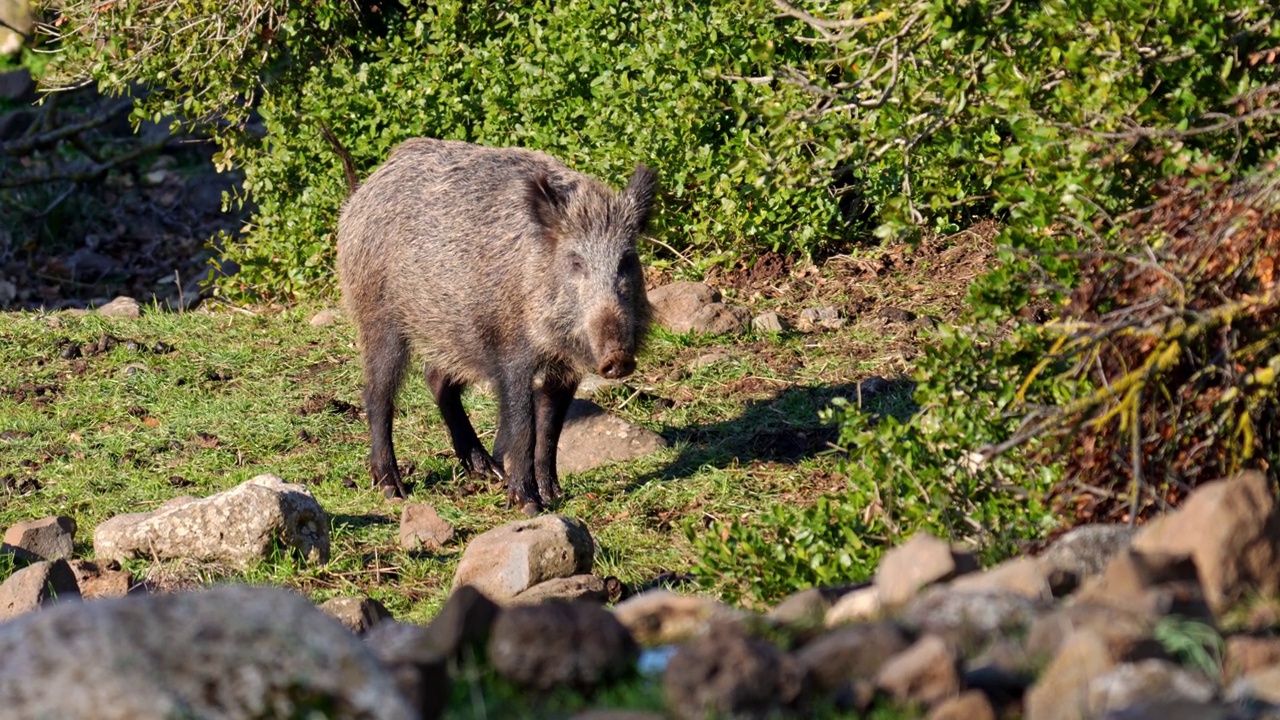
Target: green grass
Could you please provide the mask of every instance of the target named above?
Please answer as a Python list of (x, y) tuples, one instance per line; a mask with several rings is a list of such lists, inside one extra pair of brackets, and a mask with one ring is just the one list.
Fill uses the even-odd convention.
[[(395, 429), (400, 462), (412, 465), (413, 501), (430, 503), (459, 529), (455, 547), (439, 554), (404, 551), (395, 540), (401, 505), (368, 488), (366, 427), (360, 414), (359, 362), (349, 323), (314, 329), (308, 322), (314, 306), (249, 313), (231, 309), (180, 314), (150, 308), (138, 321), (64, 312), (0, 314), (0, 469), (6, 480), (0, 507), (0, 526), (53, 514), (71, 515), (78, 523), (77, 554), (91, 558), (93, 529), (114, 514), (149, 510), (177, 495), (204, 496), (227, 489), (263, 472), (306, 485), (332, 517), (332, 560), (320, 568), (283, 556), (243, 573), (185, 563), (130, 562), (130, 570), (161, 587), (229, 579), (291, 586), (320, 599), (362, 593), (377, 598), (405, 620), (426, 621), (446, 597), (459, 552), (468, 538), (517, 517), (497, 485), (470, 486), (452, 455), (440, 418), (418, 373), (408, 378), (399, 400)], [(718, 338), (672, 336), (658, 331), (629, 385), (604, 391), (595, 399), (624, 418), (651, 428), (669, 438), (672, 447), (652, 457), (563, 478), (567, 500), (558, 511), (584, 519), (598, 541), (597, 571), (639, 588), (665, 573), (683, 573), (691, 566), (690, 548), (680, 528), (686, 522), (748, 517), (774, 502), (804, 502), (821, 492), (839, 489), (838, 467), (817, 414), (834, 396), (854, 393), (868, 363), (845, 353), (863, 331), (853, 328), (839, 333)], [(465, 401), (485, 442), (491, 442), (497, 412), (493, 396), (472, 390)], [(105, 352), (72, 360), (59, 356), (65, 341), (86, 346), (109, 334), (121, 341)], [(727, 358), (693, 369), (690, 361), (710, 350), (723, 350)], [(171, 352), (149, 352), (158, 341), (172, 347)]]

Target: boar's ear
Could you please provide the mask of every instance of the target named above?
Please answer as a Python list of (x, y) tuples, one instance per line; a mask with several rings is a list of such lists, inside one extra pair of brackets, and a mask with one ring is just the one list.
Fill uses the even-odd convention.
[(548, 231), (548, 237), (553, 238), (563, 222), (563, 213), (568, 201), (568, 197), (564, 189), (554, 186), (547, 174), (539, 173), (529, 180), (526, 190), (526, 201), (536, 222)]
[(642, 164), (637, 167), (628, 184), (620, 195), (630, 215), (630, 222), (635, 232), (640, 233), (646, 231), (653, 205), (657, 182), (657, 175), (653, 170)]

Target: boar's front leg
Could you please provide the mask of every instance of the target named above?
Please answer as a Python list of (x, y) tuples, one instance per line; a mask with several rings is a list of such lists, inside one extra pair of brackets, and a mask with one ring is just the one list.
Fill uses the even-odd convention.
[(455, 381), (446, 374), (433, 367), (427, 367), (426, 381), (435, 399), (451, 439), (455, 453), (470, 477), (490, 476), (504, 479), (504, 474), (495, 460), (483, 447), (462, 405), (461, 398), (465, 385)]
[(535, 433), (534, 472), (540, 497), (543, 503), (549, 506), (560, 500), (562, 495), (557, 473), (557, 447), (566, 416), (576, 389), (573, 385), (553, 384), (547, 382), (535, 392)]
[(508, 506), (518, 505), (526, 515), (535, 515), (543, 509), (534, 474), (535, 420), (533, 382), (534, 368), (523, 363), (513, 363), (502, 367), (498, 384), (499, 404), (499, 437), (496, 443), (507, 478), (508, 488)]

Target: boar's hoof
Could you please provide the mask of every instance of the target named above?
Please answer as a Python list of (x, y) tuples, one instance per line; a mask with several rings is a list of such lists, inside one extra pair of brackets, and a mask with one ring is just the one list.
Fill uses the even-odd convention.
[(514, 507), (518, 506), (523, 514), (529, 517), (534, 517), (541, 513), (543, 509), (543, 505), (539, 498), (535, 495), (531, 497), (526, 497), (526, 493), (516, 489), (508, 488), (506, 508), (509, 510)]
[(374, 486), (381, 489), (384, 498), (389, 499), (393, 499), (397, 498), (404, 499), (408, 497), (408, 492), (398, 473), (399, 472), (385, 474), (379, 478), (378, 474), (374, 472)]
[(559, 502), (563, 497), (563, 493), (557, 478), (541, 478), (538, 483), (539, 496), (542, 502), (546, 506), (552, 506)]
[(487, 452), (482, 448), (476, 448), (469, 455), (460, 458), (466, 474), (473, 479), (490, 479), (495, 478), (506, 483), (506, 476), (498, 462)]

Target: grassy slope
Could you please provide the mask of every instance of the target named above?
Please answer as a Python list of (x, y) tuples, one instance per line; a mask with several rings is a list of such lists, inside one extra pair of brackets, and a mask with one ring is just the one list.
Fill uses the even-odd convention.
[[(308, 322), (315, 306), (251, 312), (231, 309), (180, 314), (151, 310), (138, 321), (71, 314), (0, 314), (0, 527), (53, 513), (72, 516), (79, 523), (78, 554), (90, 558), (93, 527), (111, 515), (150, 509), (177, 495), (208, 496), (266, 471), (308, 486), (332, 516), (333, 560), (325, 567), (307, 567), (285, 557), (240, 575), (221, 568), (135, 561), (130, 568), (157, 586), (170, 587), (227, 577), (289, 585), (320, 599), (363, 592), (384, 602), (398, 618), (428, 620), (445, 597), (459, 550), (468, 537), (514, 518), (497, 486), (476, 487), (460, 474), (421, 377), (409, 377), (401, 398), (396, 430), (401, 463), (413, 465), (414, 501), (431, 503), (460, 530), (455, 550), (438, 555), (403, 551), (395, 540), (400, 505), (367, 489), (367, 432), (359, 412), (359, 364), (349, 323), (314, 329)], [(857, 382), (875, 373), (891, 377), (908, 372), (920, 325), (879, 320), (878, 310), (890, 305), (946, 319), (955, 312), (968, 272), (986, 256), (983, 239), (961, 235), (911, 258), (894, 249), (831, 261), (823, 268), (760, 270), (717, 277), (732, 300), (794, 316), (804, 307), (836, 303), (857, 314), (843, 329), (816, 334), (746, 335), (736, 338), (677, 337), (659, 331), (628, 386), (608, 390), (595, 399), (627, 419), (655, 429), (673, 442), (671, 448), (649, 459), (564, 478), (567, 501), (559, 511), (585, 519), (598, 541), (597, 570), (635, 587), (689, 568), (689, 547), (679, 527), (705, 518), (749, 517), (776, 502), (804, 502), (843, 483), (816, 414), (834, 395), (855, 395)], [(491, 440), (497, 410), (492, 396), (474, 390), (465, 399), (484, 438)], [(66, 339), (86, 346), (106, 334), (123, 342), (107, 351), (77, 359), (60, 358), (59, 343)], [(883, 399), (889, 412), (909, 407), (909, 397), (901, 392)], [(130, 349), (126, 341), (173, 346), (167, 354)], [(716, 349), (728, 357), (702, 368), (692, 361)]]

